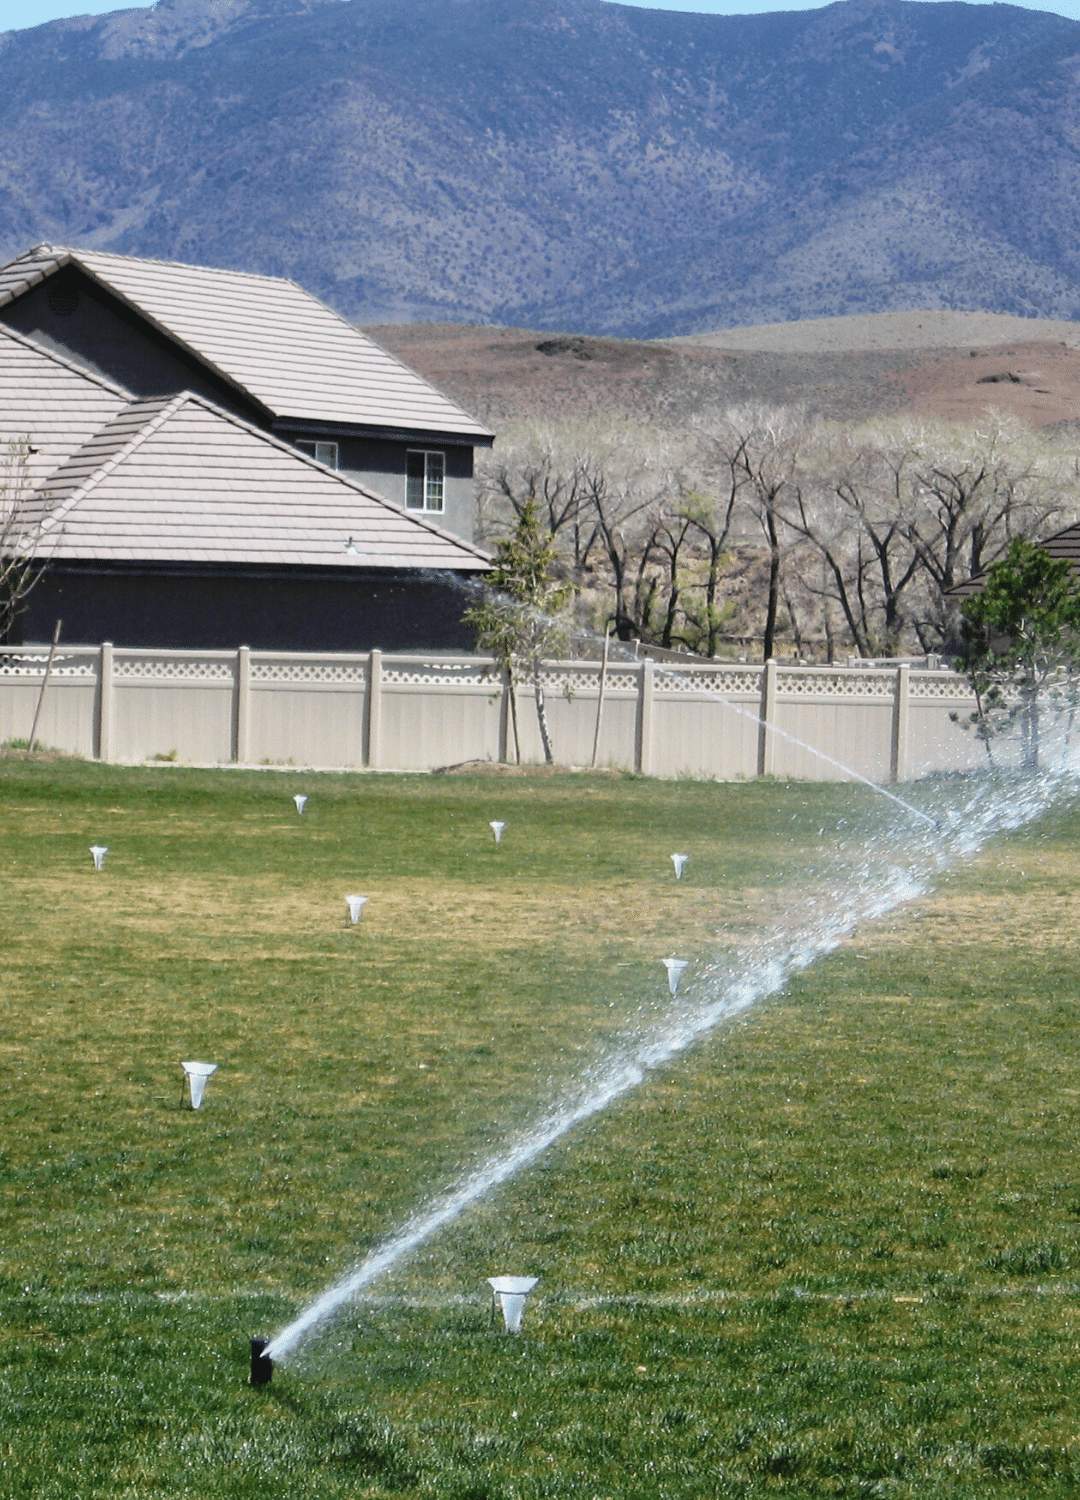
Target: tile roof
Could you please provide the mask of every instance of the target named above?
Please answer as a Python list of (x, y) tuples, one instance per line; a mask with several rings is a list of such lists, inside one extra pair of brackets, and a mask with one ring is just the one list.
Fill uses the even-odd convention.
[(29, 456), (27, 474), (31, 486), (36, 486), (130, 402), (132, 394), (0, 324), (0, 446), (14, 439), (26, 438), (34, 451)]
[(40, 515), (49, 558), (153, 563), (194, 562), (223, 565), (262, 564), (347, 568), (424, 569), (477, 572), (491, 566), (486, 553), (396, 506), (200, 396), (185, 393), (128, 402), (45, 480), (31, 501), (31, 512)]
[(73, 263), (232, 384), (246, 391), (277, 420), (291, 419), (460, 435), (488, 443), (493, 435), (429, 383), (293, 281), (262, 275), (41, 245), (0, 269), (0, 306), (15, 299), (64, 266)]
[[(1080, 525), (1073, 525), (1035, 544), (1043, 550), (1054, 560), (1066, 559), (1070, 564), (1071, 573), (1076, 577), (1080, 575)], [(979, 593), (987, 581), (988, 570), (971, 577), (945, 591), (948, 598), (963, 600)]]

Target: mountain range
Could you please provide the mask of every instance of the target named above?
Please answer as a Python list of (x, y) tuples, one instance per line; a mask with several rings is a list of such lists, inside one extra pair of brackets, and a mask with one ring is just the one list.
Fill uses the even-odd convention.
[(289, 275), (358, 322), (454, 321), (651, 338), (764, 322), (922, 308), (975, 308), (1030, 317), (1080, 318), (1080, 23), (1015, 6), (844, 0), (818, 10), (729, 17), (642, 9), (594, 0), (162, 0), (153, 8), (71, 19), (0, 35), (0, 252), (9, 255), (43, 241)]

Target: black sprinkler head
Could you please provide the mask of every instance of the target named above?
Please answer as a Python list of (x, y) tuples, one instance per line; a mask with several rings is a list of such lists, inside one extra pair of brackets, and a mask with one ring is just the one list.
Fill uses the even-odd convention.
[(251, 1359), (250, 1382), (252, 1386), (260, 1386), (268, 1383), (272, 1380), (273, 1366), (272, 1361), (264, 1352), (270, 1342), (267, 1338), (252, 1337), (250, 1341)]

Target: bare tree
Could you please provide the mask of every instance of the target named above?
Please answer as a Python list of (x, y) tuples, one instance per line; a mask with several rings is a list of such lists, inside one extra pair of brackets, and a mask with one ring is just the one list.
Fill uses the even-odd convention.
[(1052, 452), (1043, 438), (1010, 416), (993, 415), (968, 429), (945, 424), (908, 425), (895, 434), (903, 473), (903, 524), (928, 587), (924, 594), (924, 622), (948, 650), (959, 648), (958, 611), (949, 598), (949, 590), (962, 579), (982, 572), (1005, 555), (1014, 538), (1030, 539), (1044, 535), (1064, 518), (1067, 505), (1075, 505), (1074, 476), (1062, 454)]
[(728, 411), (723, 428), (716, 438), (716, 452), (729, 471), (729, 486), (736, 491), (760, 530), (767, 550), (768, 576), (762, 646), (765, 661), (774, 655), (782, 588), (782, 569), (786, 543), (783, 506), (798, 489), (800, 444), (805, 428), (804, 414), (787, 409), (746, 406)]
[(820, 426), (803, 446), (803, 465), (799, 484), (790, 487), (785, 522), (821, 560), (821, 584), (805, 584), (822, 601), (823, 623), (831, 616), (825, 601), (835, 601), (846, 623), (855, 649), (865, 658), (897, 652), (906, 622), (901, 602), (919, 566), (919, 558), (906, 533), (901, 500), (902, 469), (893, 456), (846, 429)]
[(580, 436), (571, 429), (535, 428), (512, 430), (480, 467), (478, 494), (480, 533), (484, 540), (506, 534), (521, 517), (527, 506), (532, 505), (549, 535), (556, 543), (571, 571), (576, 589), (581, 587), (590, 552), (597, 538), (596, 526), (588, 507), (587, 454), (583, 451)]
[(699, 614), (691, 606), (683, 605), (688, 625), (695, 631), (697, 648), (711, 658), (716, 656), (721, 627), (725, 620), (725, 607), (721, 602), (722, 571), (729, 558), (729, 549), (739, 514), (739, 506), (747, 479), (741, 459), (741, 441), (736, 438), (734, 444), (722, 440), (714, 446), (709, 444), (705, 460), (708, 470), (706, 482), (699, 488), (691, 486), (683, 497), (682, 511), (699, 540), (703, 553), (702, 609)]

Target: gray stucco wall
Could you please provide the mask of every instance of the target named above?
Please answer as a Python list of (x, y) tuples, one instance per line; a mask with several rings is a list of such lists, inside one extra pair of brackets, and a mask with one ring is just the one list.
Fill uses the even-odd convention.
[(406, 452), (422, 447), (445, 454), (444, 511), (415, 511), (416, 515), (453, 534), (471, 542), (474, 536), (475, 518), (475, 491), (472, 449), (441, 445), (436, 441), (425, 443), (383, 443), (354, 439), (339, 439), (339, 467), (353, 478), (403, 508), (406, 500)]
[(471, 595), (448, 579), (430, 580), (403, 573), (314, 573), (306, 570), (250, 569), (205, 574), (86, 566), (47, 570), (31, 591), (13, 643), (44, 643), (51, 640), (56, 619), (62, 619), (64, 639), (80, 642), (111, 640), (119, 645), (151, 648), (234, 649), (243, 644), (261, 650), (345, 651), (473, 650), (473, 633), (460, 622)]

